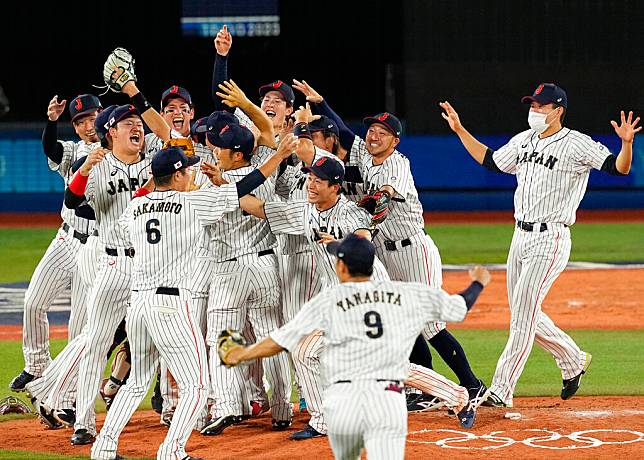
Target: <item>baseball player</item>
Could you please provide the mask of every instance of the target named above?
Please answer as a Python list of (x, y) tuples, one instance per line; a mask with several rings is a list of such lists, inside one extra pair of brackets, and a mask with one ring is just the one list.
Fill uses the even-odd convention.
[[(191, 307), (190, 280), (195, 261), (194, 255), (202, 226), (215, 224), (225, 213), (238, 207), (238, 196), (250, 192), (265, 180), (262, 171), (253, 170), (243, 181), (221, 187), (207, 186), (197, 191), (186, 193), (190, 188), (192, 176), (186, 169), (196, 164), (200, 159), (194, 156), (188, 157), (177, 146), (159, 151), (152, 161), (151, 166), (156, 190), (144, 196), (133, 199), (119, 220), (134, 248), (133, 289), (132, 305), (128, 310), (127, 321), (132, 353), (132, 374), (127, 383), (117, 394), (101, 431), (92, 449), (92, 459), (115, 459), (119, 435), (145, 395), (154, 375), (159, 357), (162, 357), (177, 380), (181, 395), (168, 433), (157, 453), (158, 460), (193, 459), (185, 453), (185, 445), (200, 412), (199, 408), (205, 406), (208, 388), (208, 376), (206, 352), (202, 334)], [(277, 167), (282, 158), (273, 161), (273, 167)]]
[[(23, 352), (25, 364), (24, 370), (10, 382), (10, 389), (14, 391), (23, 391), (27, 383), (41, 376), (51, 361), (49, 349), (49, 328), (47, 313), (56, 297), (71, 283), (72, 287), (71, 310), (68, 332), (70, 340), (79, 334), (85, 322), (85, 298), (88, 286), (83, 283), (78, 271), (77, 255), (94, 229), (94, 223), (87, 208), (80, 209), (77, 213), (62, 206), (61, 213), (63, 223), (35, 270), (25, 295), (25, 303), (23, 321)], [(97, 114), (102, 108), (99, 99), (93, 95), (85, 94), (76, 97), (71, 102), (69, 110), (75, 132), (82, 139), (77, 142), (57, 140), (57, 127), (58, 119), (63, 112), (66, 104), (65, 100), (59, 102), (57, 95), (50, 101), (47, 112), (48, 120), (42, 138), (44, 151), (47, 156), (50, 169), (59, 173), (67, 183), (72, 163), (95, 146), (98, 141), (94, 125)]]
[[(208, 331), (207, 342), (211, 347), (210, 368), (215, 403), (211, 410), (211, 422), (200, 432), (205, 435), (217, 435), (227, 427), (239, 420), (243, 413), (242, 406), (246, 400), (246, 386), (240, 370), (222, 368), (213, 346), (216, 333), (232, 322), (241, 330), (249, 320), (257, 338), (263, 338), (274, 328), (282, 324), (277, 266), (274, 250), (276, 243), (267, 223), (238, 210), (233, 212), (227, 212), (222, 220), (210, 228), (211, 248), (216, 261), (215, 276), (211, 285), (208, 310)], [(207, 133), (207, 142), (218, 147), (218, 166), (223, 172), (223, 179), (229, 182), (236, 182), (251, 171), (250, 161), (255, 141), (253, 133), (238, 124), (234, 123), (225, 125), (218, 133), (212, 130)], [(286, 356), (266, 359), (263, 365), (272, 388), (271, 407), (274, 429), (286, 429), (291, 424), (292, 410), (290, 403), (290, 375)], [(261, 146), (274, 146), (274, 137), (270, 120), (264, 114), (266, 131), (262, 130), (259, 142)], [(274, 183), (268, 181), (254, 192), (261, 197), (266, 198), (274, 196)], [(297, 146), (295, 140), (291, 137), (288, 145), (280, 145), (279, 151)]]
[[(327, 250), (336, 257), (336, 272), (341, 284), (324, 291), (305, 304), (294, 319), (262, 341), (249, 347), (240, 346), (241, 339), (236, 331), (223, 331), (218, 341), (222, 362), (231, 365), (293, 349), (301, 339), (315, 330), (323, 330), (328, 344), (326, 352), (322, 356), (322, 367), (325, 378), (331, 383), (324, 395), (324, 410), (328, 417), (330, 445), (337, 459), (359, 458), (362, 448), (366, 448), (368, 459), (403, 459), (407, 426), (407, 413), (402, 384), (407, 375), (407, 360), (414, 342), (424, 324), (429, 321), (462, 321), (483, 288), (490, 280), (489, 272), (479, 267), (471, 271), (472, 284), (460, 294), (452, 295), (423, 283), (410, 283), (394, 281), (376, 281), (371, 279), (376, 250), (370, 241), (350, 233), (340, 242), (331, 242)], [(474, 417), (474, 412), (469, 404), (470, 410), (458, 413), (460, 418)]]
[[(420, 282), (439, 287), (442, 285), (442, 264), (438, 249), (424, 228), (423, 210), (415, 186), (408, 159), (396, 149), (402, 130), (401, 122), (392, 114), (385, 112), (372, 117), (365, 118), (364, 122), (368, 129), (364, 139), (355, 135), (317, 92), (306, 83), (294, 80), (294, 87), (303, 93), (309, 102), (315, 103), (318, 111), (334, 120), (339, 127), (341, 144), (350, 151), (349, 160), (354, 164), (358, 165), (363, 183), (358, 189), (358, 199), (375, 195), (388, 216), (378, 227), (379, 232), (374, 240), (378, 253), (393, 280)], [(475, 405), (480, 404), (487, 388), (473, 373), (463, 349), (456, 339), (445, 329), (445, 325), (439, 322), (435, 324), (429, 324), (423, 330), (423, 335), (435, 349), (458, 377), (460, 385), (467, 388)], [(431, 358), (427, 354), (425, 360), (416, 363), (431, 369)], [(424, 340), (415, 345), (425, 346)], [(415, 353), (414, 358), (421, 354)]]
[(463, 127), (456, 112), (448, 102), (441, 103), (443, 117), (475, 160), (490, 170), (516, 175), (517, 187), (514, 197), (516, 225), (507, 260), (507, 289), (511, 315), (510, 336), (497, 365), (486, 404), (497, 406), (512, 407), (513, 392), (535, 341), (553, 356), (562, 374), (563, 382), (561, 399), (570, 399), (578, 390), (582, 375), (587, 371), (592, 359), (591, 354), (581, 350), (571, 337), (557, 327), (541, 309), (541, 305), (551, 286), (567, 264), (571, 246), (569, 227), (574, 224), (576, 211), (584, 194), (591, 169), (597, 169), (613, 175), (626, 175), (631, 169), (633, 136), (642, 129), (637, 126), (639, 120), (630, 111), (627, 118), (622, 110), (620, 123), (610, 121), (622, 144), (621, 150), (616, 157), (602, 144), (579, 132), (562, 126), (567, 107), (567, 93), (554, 83), (541, 83), (532, 96), (523, 97), (522, 102), (530, 105), (528, 116), (529, 129), (515, 136), (504, 146), (494, 151), (478, 141)]

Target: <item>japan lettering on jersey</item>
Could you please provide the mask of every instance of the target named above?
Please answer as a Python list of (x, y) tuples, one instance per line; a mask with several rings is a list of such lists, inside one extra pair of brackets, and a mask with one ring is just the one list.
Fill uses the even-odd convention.
[(353, 381), (382, 379), (403, 380), (408, 376), (408, 359), (415, 340), (426, 323), (432, 321), (462, 321), (468, 311), (461, 295), (450, 295), (444, 291), (423, 284), (392, 281), (369, 281), (344, 283), (321, 292), (304, 305), (298, 314), (288, 323), (270, 335), (275, 342), (289, 350), (293, 350), (301, 338), (316, 330), (323, 331), (327, 348), (323, 356), (321, 371), (325, 381), (349, 380)]
[(577, 208), (585, 193), (590, 170), (601, 168), (607, 157), (611, 155), (610, 151), (602, 144), (594, 141), (588, 136), (568, 128), (564, 128), (552, 135), (541, 140), (535, 131), (530, 129), (516, 135), (505, 145), (494, 152), (493, 159), (498, 168), (504, 172), (516, 175), (517, 181), (517, 188), (514, 196), (515, 218), (520, 221), (562, 223), (571, 226), (575, 221)]
[[(324, 284), (328, 286), (337, 284), (337, 277), (335, 271), (335, 258), (327, 252), (324, 244), (319, 244), (320, 232), (328, 233), (337, 239), (341, 239), (346, 235), (360, 229), (369, 229), (370, 223), (370, 217), (366, 211), (344, 197), (340, 195), (336, 204), (329, 209), (320, 212), (314, 205), (306, 201), (272, 202), (266, 202), (264, 208), (267, 219), (273, 232), (287, 234), (302, 235), (306, 237), (316, 256), (319, 276), (323, 278)], [(379, 260), (375, 265), (374, 276), (379, 279), (388, 279), (386, 272)]]
[(137, 163), (125, 164), (110, 152), (91, 170), (85, 194), (86, 199), (95, 211), (97, 228), (101, 245), (113, 248), (120, 248), (129, 247), (122, 229), (118, 224), (118, 219), (130, 203), (134, 192), (148, 180), (150, 172), (151, 157), (143, 157)]
[(360, 196), (372, 194), (386, 185), (391, 186), (396, 191), (389, 206), (389, 214), (386, 220), (377, 226), (381, 235), (386, 239), (396, 241), (411, 237), (423, 231), (424, 226), (423, 209), (419, 199), (412, 174), (409, 160), (396, 149), (381, 165), (373, 165), (372, 157), (367, 151), (365, 141), (357, 136), (351, 149), (351, 154), (360, 164), (361, 175), (364, 181)]
[[(48, 158), (48, 165), (50, 170), (58, 172), (64, 181), (66, 187), (73, 176), (71, 169), (73, 163), (82, 157), (87, 155), (93, 150), (100, 147), (100, 143), (94, 143), (88, 144), (83, 141), (74, 142), (70, 141), (58, 141), (63, 147), (63, 156), (60, 163), (57, 164)], [(63, 203), (61, 210), (61, 219), (80, 233), (89, 234), (94, 230), (95, 221), (78, 216), (75, 210), (67, 208)]]
[(217, 223), (226, 212), (239, 208), (236, 185), (227, 184), (221, 187), (207, 185), (196, 191), (191, 192), (165, 191), (155, 191), (133, 200), (119, 219), (119, 224), (125, 231), (126, 238), (135, 250), (133, 274), (133, 289), (140, 290), (153, 289), (157, 287), (190, 287), (190, 279), (196, 263), (199, 249), (199, 240), (203, 234), (202, 227)]

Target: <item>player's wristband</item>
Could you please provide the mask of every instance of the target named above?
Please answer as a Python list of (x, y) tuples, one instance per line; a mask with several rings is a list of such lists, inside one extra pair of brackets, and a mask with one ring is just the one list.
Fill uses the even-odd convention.
[(484, 287), (481, 283), (477, 281), (473, 281), (466, 289), (458, 294), (464, 298), (468, 312), (471, 309)]
[(255, 169), (239, 181), (236, 184), (238, 199), (250, 193), (258, 187), (265, 182), (266, 178), (259, 169)]
[(138, 92), (138, 93), (131, 97), (130, 99), (132, 103), (139, 112), (141, 114), (142, 114), (146, 111), (152, 107), (141, 92)]
[(71, 181), (68, 186), (69, 190), (75, 195), (79, 196), (83, 196), (85, 192), (89, 177), (90, 176), (83, 176), (78, 170), (74, 175)]
[(297, 123), (296, 123), (293, 129), (294, 135), (299, 138), (303, 138), (312, 139), (308, 123), (303, 122), (299, 122)]

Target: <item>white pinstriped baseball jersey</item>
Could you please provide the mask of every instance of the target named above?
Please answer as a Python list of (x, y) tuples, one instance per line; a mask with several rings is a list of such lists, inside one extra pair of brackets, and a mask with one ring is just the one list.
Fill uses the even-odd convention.
[[(323, 211), (318, 210), (315, 205), (306, 201), (272, 202), (266, 202), (264, 208), (267, 219), (273, 232), (300, 235), (304, 235), (316, 256), (318, 262), (317, 266), (326, 286), (337, 285), (337, 276), (335, 272), (335, 257), (328, 253), (324, 244), (318, 244), (318, 232), (324, 232), (329, 233), (337, 239), (341, 239), (349, 233), (362, 229), (370, 229), (370, 217), (366, 211), (339, 194), (336, 204), (332, 207)], [(374, 266), (374, 277), (388, 279), (386, 272), (379, 260)]]
[(493, 153), (494, 163), (504, 172), (516, 175), (518, 185), (514, 195), (515, 219), (527, 222), (563, 223), (570, 226), (575, 222), (576, 211), (584, 195), (591, 169), (600, 169), (607, 157), (611, 155), (608, 148), (584, 134), (564, 127), (558, 132), (541, 140), (535, 131), (530, 129), (516, 135), (504, 146)]
[(128, 247), (123, 230), (118, 224), (118, 219), (129, 204), (135, 191), (147, 181), (150, 171), (151, 157), (147, 156), (132, 164), (125, 164), (117, 158), (110, 152), (90, 172), (85, 194), (89, 204), (94, 208), (96, 216), (96, 226), (99, 232), (99, 239), (100, 245), (112, 248), (121, 248)]
[[(212, 225), (210, 229), (211, 241), (210, 249), (214, 255), (216, 261), (221, 262), (247, 254), (257, 253), (268, 249), (275, 248), (277, 244), (275, 237), (266, 221), (250, 215), (239, 208), (225, 213), (222, 219)], [(255, 169), (252, 165), (223, 172), (222, 177), (231, 184), (238, 182)], [(264, 200), (275, 199), (274, 184), (269, 178), (261, 185), (254, 190), (252, 194)]]
[(372, 158), (366, 148), (366, 144), (364, 140), (356, 136), (354, 143), (351, 149), (351, 158), (360, 164), (360, 171), (364, 182), (362, 186), (362, 194), (358, 193), (360, 197), (375, 192), (385, 185), (389, 185), (395, 189), (396, 193), (389, 206), (389, 215), (383, 223), (379, 224), (378, 228), (385, 239), (396, 241), (404, 239), (419, 233), (424, 229), (423, 209), (418, 196), (411, 170), (409, 160), (402, 154), (396, 150), (380, 165), (373, 165)]
[[(83, 141), (74, 142), (70, 141), (58, 141), (63, 147), (63, 156), (61, 161), (58, 165), (48, 158), (48, 165), (50, 170), (58, 172), (64, 181), (66, 187), (71, 179), (71, 168), (73, 163), (84, 155), (88, 155), (93, 150), (100, 147), (100, 143), (92, 143), (88, 144)], [(89, 234), (93, 231), (95, 222), (76, 215), (74, 210), (68, 208), (63, 204), (61, 208), (61, 216), (64, 221), (81, 233)]]
[(149, 290), (160, 286), (189, 288), (190, 276), (193, 268), (199, 235), (203, 226), (215, 224), (225, 212), (239, 207), (236, 185), (228, 184), (221, 187), (206, 185), (201, 189), (193, 192), (163, 191), (155, 191), (132, 201), (119, 220), (119, 224), (124, 228), (135, 251), (133, 270), (133, 290)]
[(300, 339), (316, 330), (324, 331), (327, 347), (322, 356), (322, 373), (327, 383), (342, 380), (356, 381), (374, 379), (404, 380), (408, 374), (408, 360), (413, 344), (424, 325), (431, 320), (462, 321), (468, 311), (461, 295), (449, 295), (445, 291), (417, 283), (409, 283), (390, 281), (369, 281), (344, 283), (325, 290), (306, 303), (298, 314), (288, 323), (270, 335), (275, 342), (288, 350), (294, 349)]

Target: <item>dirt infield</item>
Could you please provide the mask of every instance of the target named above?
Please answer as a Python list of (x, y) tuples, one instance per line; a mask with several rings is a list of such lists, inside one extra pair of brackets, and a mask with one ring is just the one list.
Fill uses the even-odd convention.
[[(410, 415), (406, 457), (411, 458), (446, 455), (451, 459), (469, 459), (484, 456), (488, 459), (511, 458), (567, 458), (639, 458), (644, 447), (644, 410), (635, 409), (644, 407), (644, 397), (578, 397), (565, 402), (554, 398), (516, 398), (513, 409), (481, 408), (474, 427), (470, 430), (461, 429), (456, 419), (443, 411)], [(286, 459), (315, 458), (320, 460), (333, 458), (326, 438), (297, 442), (288, 440), (289, 433), (305, 426), (306, 417), (298, 413), (292, 428), (285, 432), (272, 432), (270, 414), (229, 428), (218, 437), (204, 437), (195, 432), (188, 443), (188, 453), (207, 459)], [(71, 446), (68, 441), (73, 431), (66, 429), (47, 431), (33, 419), (0, 423), (0, 448), (83, 455), (89, 453), (89, 446)], [(119, 453), (127, 457), (153, 457), (167, 430), (159, 424), (159, 416), (151, 411), (137, 412), (121, 437)], [(521, 414), (519, 420), (511, 420), (503, 417), (509, 411)], [(99, 414), (99, 426), (105, 416)]]

